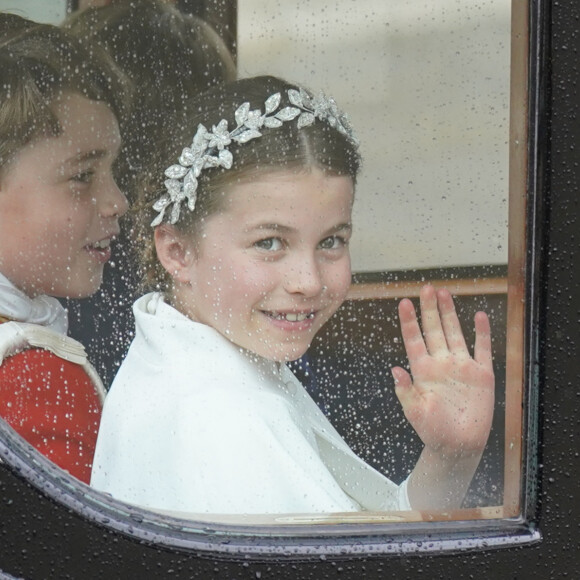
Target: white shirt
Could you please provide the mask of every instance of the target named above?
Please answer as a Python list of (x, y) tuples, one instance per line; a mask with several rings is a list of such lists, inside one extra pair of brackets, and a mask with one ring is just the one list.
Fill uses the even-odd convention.
[(157, 509), (194, 513), (237, 514), (306, 513), (410, 509), (404, 484), (399, 487), (359, 459), (334, 429), (286, 365), (263, 359), (234, 345), (212, 328), (192, 321), (162, 301), (160, 294), (149, 294), (135, 302), (136, 336), (106, 399), (93, 467), (91, 485), (123, 501)]

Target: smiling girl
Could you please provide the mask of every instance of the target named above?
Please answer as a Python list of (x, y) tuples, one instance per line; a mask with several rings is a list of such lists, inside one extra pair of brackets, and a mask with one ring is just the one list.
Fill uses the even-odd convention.
[(474, 358), (469, 355), (449, 292), (426, 287), (421, 294), (424, 340), (411, 303), (405, 299), (398, 310), (412, 375), (400, 367), (392, 369), (398, 395), (407, 416), (426, 445), (416, 467), (407, 480), (398, 486), (354, 455), (285, 364), (304, 355), (313, 338), (345, 299), (351, 282), (349, 247), (354, 189), (360, 158), (350, 126), (333, 101), (270, 76), (242, 80), (204, 94), (189, 107), (193, 114), (189, 127), (172, 127), (170, 142), (159, 146), (159, 151), (168, 151), (143, 188), (142, 214), (145, 281), (156, 290), (135, 302), (136, 337), (106, 399), (91, 484), (121, 500), (158, 509), (215, 514), (260, 514), (458, 508), (484, 450), (491, 424), (494, 385), (488, 316), (479, 312), (475, 320), (477, 337)]
[(94, 293), (101, 284), (104, 266), (111, 256), (111, 242), (119, 232), (118, 218), (126, 212), (127, 202), (113, 180), (111, 169), (121, 143), (116, 115), (122, 111), (124, 88), (121, 76), (105, 57), (91, 55), (69, 35), (50, 25), (40, 25), (10, 14), (0, 14), (0, 363), (0, 416), (42, 453), (80, 479), (88, 483), (104, 391), (99, 379), (87, 361), (82, 345), (66, 337), (67, 315), (55, 297), (83, 298)]

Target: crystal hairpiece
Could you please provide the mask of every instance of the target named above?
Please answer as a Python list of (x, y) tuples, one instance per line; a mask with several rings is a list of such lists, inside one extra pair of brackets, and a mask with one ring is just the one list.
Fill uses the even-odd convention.
[(152, 221), (151, 226), (157, 226), (165, 220), (174, 225), (180, 217), (182, 201), (186, 201), (190, 211), (194, 210), (197, 197), (198, 178), (204, 169), (220, 166), (227, 169), (231, 168), (234, 156), (227, 148), (232, 141), (241, 144), (262, 136), (261, 127), (278, 128), (285, 122), (291, 121), (297, 118), (298, 129), (311, 125), (317, 119), (324, 120), (357, 145), (350, 123), (345, 115), (340, 111), (333, 98), (328, 98), (321, 92), (317, 97), (311, 97), (303, 88), (287, 90), (290, 105), (279, 110), (281, 100), (280, 92), (267, 97), (264, 114), (260, 109), (251, 110), (248, 102), (243, 103), (235, 112), (236, 128), (230, 133), (227, 120), (223, 119), (209, 131), (200, 123), (191, 146), (184, 148), (177, 164), (171, 166), (164, 172), (168, 179), (164, 182), (167, 192), (154, 203), (153, 208), (159, 215)]

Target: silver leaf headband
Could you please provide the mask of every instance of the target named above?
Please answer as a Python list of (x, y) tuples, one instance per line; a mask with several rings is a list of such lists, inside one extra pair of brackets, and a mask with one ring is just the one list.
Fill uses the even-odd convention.
[(262, 136), (261, 127), (278, 128), (285, 122), (291, 121), (297, 118), (298, 129), (311, 125), (317, 119), (326, 121), (355, 144), (358, 144), (346, 115), (341, 112), (332, 98), (328, 98), (321, 92), (317, 97), (312, 97), (303, 89), (288, 89), (288, 99), (293, 106), (288, 106), (279, 110), (281, 99), (280, 93), (275, 93), (266, 99), (264, 113), (259, 109), (251, 110), (248, 102), (243, 103), (235, 112), (236, 128), (230, 133), (227, 120), (223, 119), (209, 131), (200, 123), (191, 146), (184, 148), (177, 164), (171, 166), (164, 172), (168, 179), (164, 182), (167, 192), (154, 203), (153, 208), (159, 215), (152, 221), (151, 226), (157, 226), (165, 220), (170, 224), (175, 224), (180, 217), (182, 201), (186, 201), (190, 211), (194, 210), (197, 197), (198, 178), (204, 169), (220, 166), (227, 169), (231, 168), (234, 155), (226, 148), (232, 141), (241, 144)]

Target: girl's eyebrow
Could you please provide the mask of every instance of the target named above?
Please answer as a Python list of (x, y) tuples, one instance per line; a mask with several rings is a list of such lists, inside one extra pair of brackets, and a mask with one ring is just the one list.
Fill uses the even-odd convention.
[(335, 227), (330, 230), (331, 233), (342, 232), (351, 232), (353, 228), (352, 227), (352, 223), (348, 222), (344, 223), (339, 224)]
[[(284, 234), (290, 234), (299, 231), (295, 228), (277, 223), (266, 223), (247, 228), (248, 232), (254, 231), (269, 230)], [(325, 236), (339, 232), (352, 232), (352, 224), (346, 221), (345, 223), (341, 223), (331, 228), (325, 232)]]
[(248, 231), (257, 230), (270, 230), (282, 233), (288, 234), (296, 231), (296, 229), (291, 227), (280, 224), (274, 223), (261, 223), (263, 224), (258, 224), (252, 227), (248, 228)]

